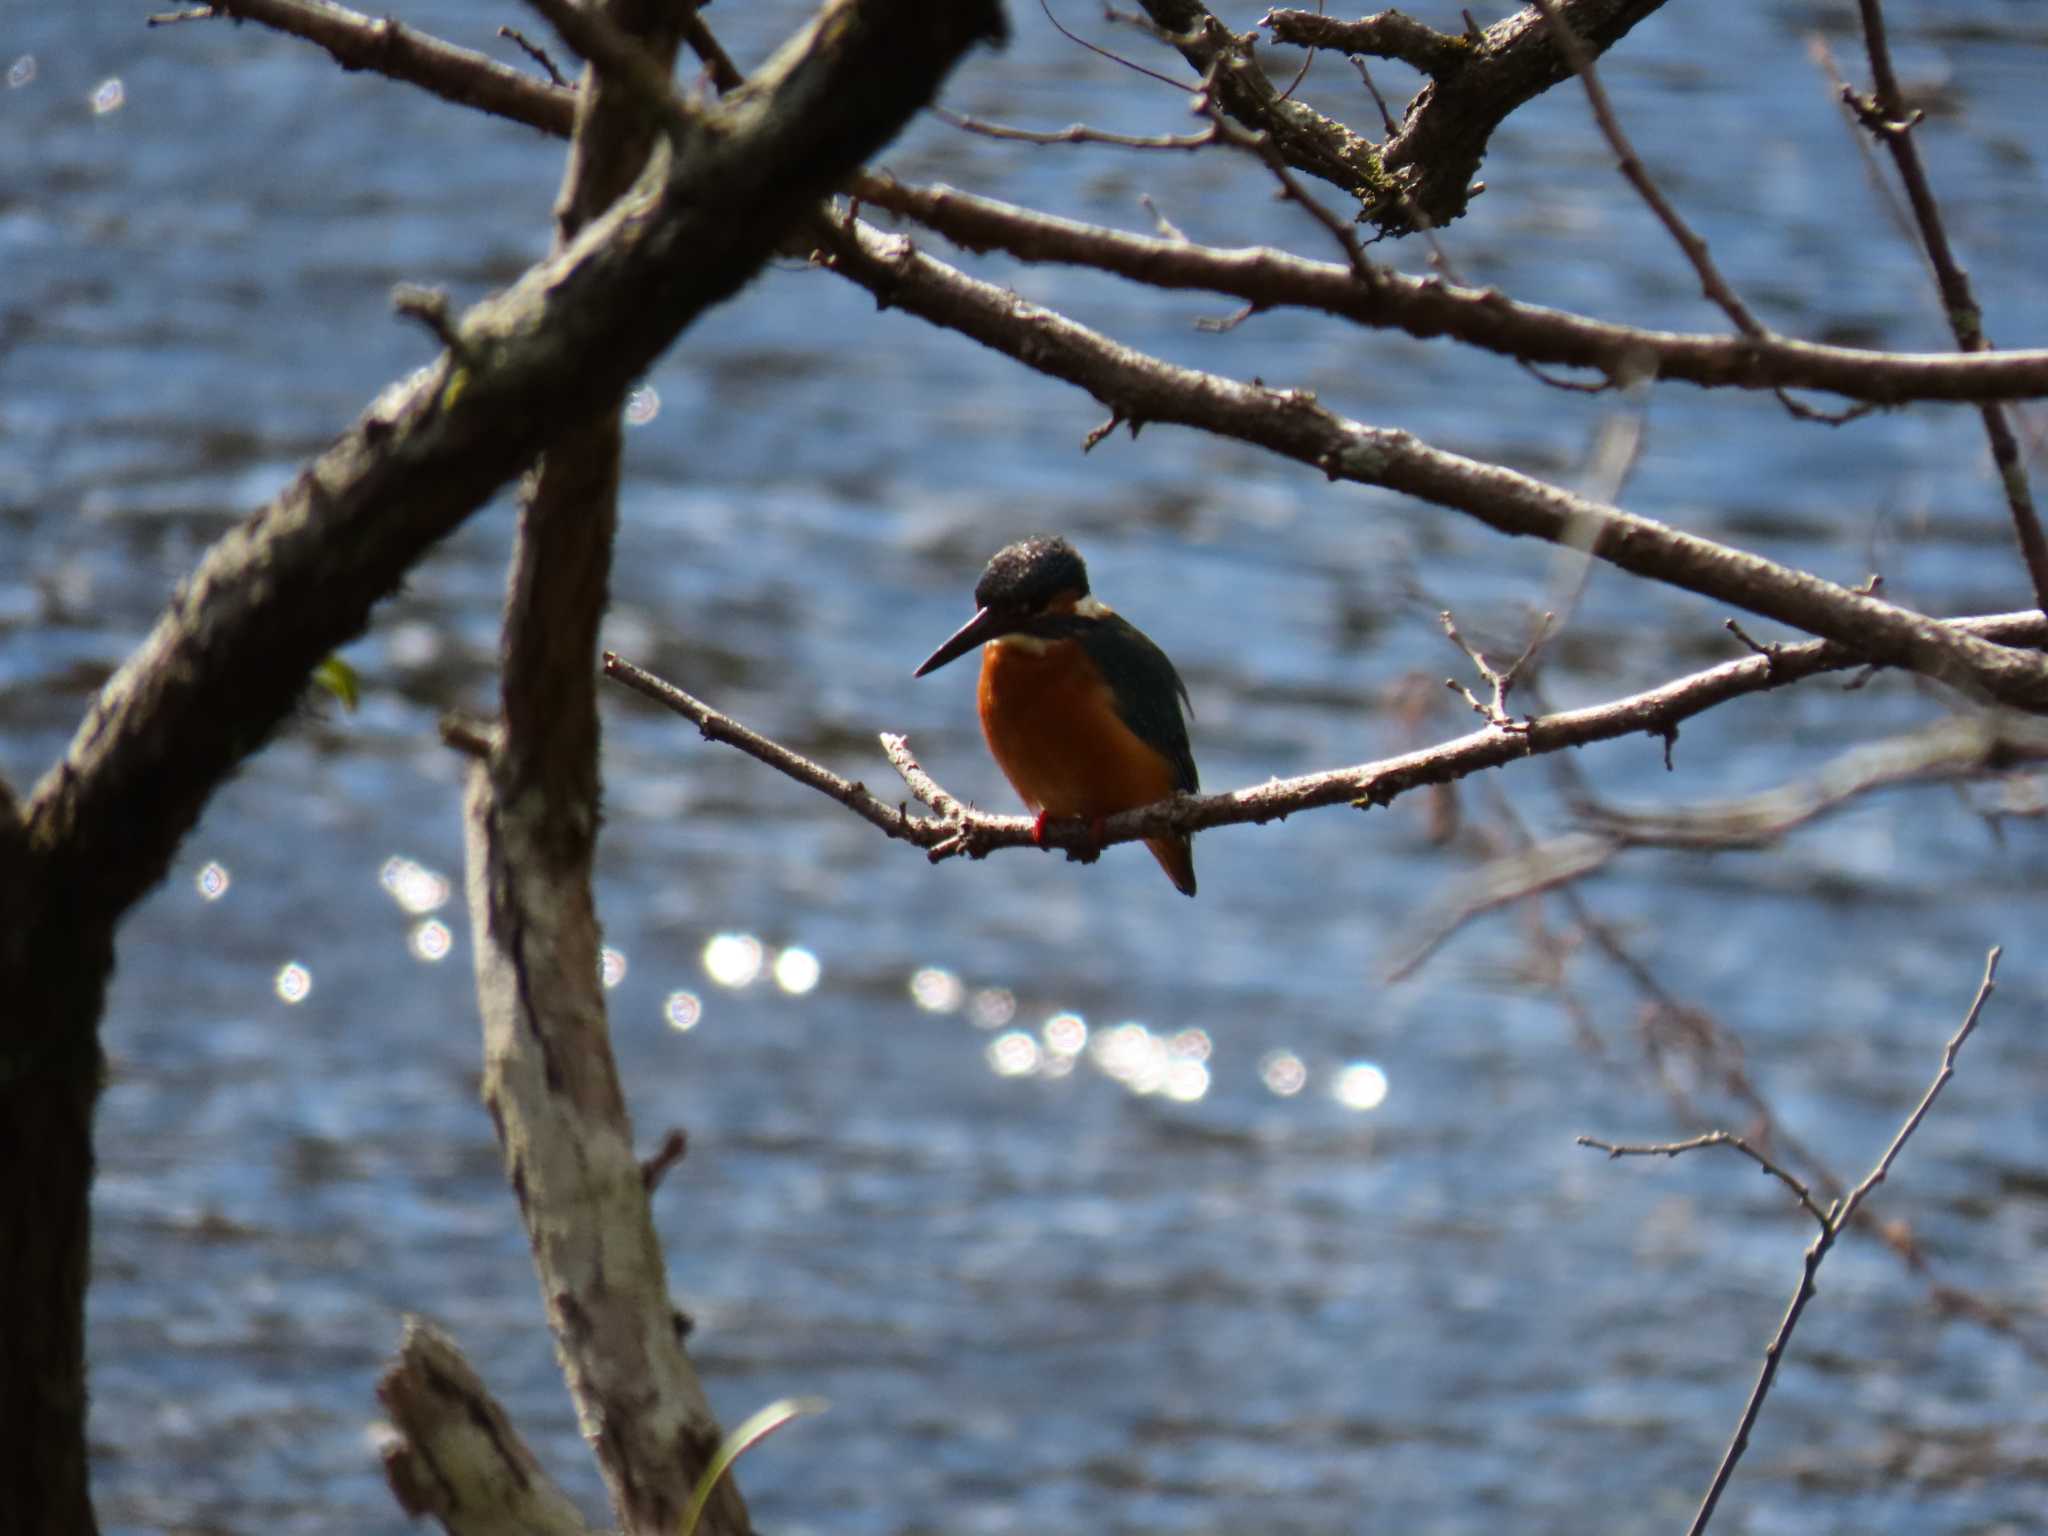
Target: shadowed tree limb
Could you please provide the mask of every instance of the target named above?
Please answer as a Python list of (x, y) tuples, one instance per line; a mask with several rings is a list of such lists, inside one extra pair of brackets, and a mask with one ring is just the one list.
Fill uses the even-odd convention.
[(6, 1480), (0, 1527), (23, 1536), (79, 1536), (95, 1526), (85, 1479), (83, 1328), (92, 1112), (101, 1074), (97, 1030), (119, 917), (156, 883), (214, 791), (293, 710), (315, 665), (354, 635), (414, 562), (530, 462), (567, 425), (605, 407), (705, 308), (737, 291), (824, 193), (891, 137), (969, 46), (1003, 33), (995, 0), (834, 0), (747, 94), (693, 115), (697, 128), (657, 155), (631, 195), (587, 227), (568, 248), (453, 323), (458, 345), (386, 392), (283, 493), (213, 545), (139, 648), (100, 691), (64, 757), (29, 792), (0, 847), (0, 916), (8, 920), (0, 967), (0, 1165), (37, 1174), (0, 1181), (0, 1304), (10, 1317), (0, 1368), (0, 1439), (29, 1474)]
[[(503, 630), (502, 722), (470, 769), (465, 818), (469, 892), (485, 1058), (483, 1093), (532, 1246), (542, 1298), (567, 1381), (624, 1531), (668, 1536), (722, 1436), (676, 1326), (664, 1259), (609, 1038), (592, 876), (599, 808), (596, 636), (607, 602), (620, 473), (622, 396), (614, 393), (556, 435), (524, 485)], [(661, 131), (677, 131), (668, 86), (687, 8), (660, 0), (599, 0), (583, 12), (550, 0), (541, 7), (577, 49), (606, 61), (585, 72), (556, 215), (558, 253), (632, 185)], [(744, 1536), (750, 1524), (735, 1482), (722, 1480), (700, 1528), (720, 1536)]]
[[(1500, 124), (1534, 97), (1571, 77), (1571, 66), (1535, 8), (1523, 8), (1474, 37), (1433, 34), (1439, 41), (1428, 49), (1430, 79), (1409, 104), (1398, 132), (1376, 150), (1375, 181), (1348, 188), (1364, 205), (1363, 217), (1388, 234), (1411, 233), (1418, 209), (1429, 227), (1441, 227), (1465, 213), (1489, 142)], [(1595, 56), (1606, 51), (1663, 4), (1663, 0), (1562, 0), (1559, 6), (1574, 34)], [(1302, 11), (1281, 10), (1265, 19), (1276, 40), (1308, 47), (1343, 46), (1324, 20)], [(1312, 123), (1301, 125), (1292, 139), (1280, 139), (1281, 150), (1297, 168), (1322, 176), (1316, 158), (1328, 156), (1327, 139)], [(1206, 12), (1197, 0), (1141, 0), (1156, 21), (1184, 32)], [(1382, 23), (1382, 38), (1404, 36), (1414, 53), (1414, 34), (1404, 29), (1386, 31), (1389, 13), (1366, 21)], [(1224, 107), (1252, 128), (1266, 125), (1240, 113), (1236, 98), (1222, 97)], [(1321, 156), (1295, 159), (1296, 139), (1314, 143)]]

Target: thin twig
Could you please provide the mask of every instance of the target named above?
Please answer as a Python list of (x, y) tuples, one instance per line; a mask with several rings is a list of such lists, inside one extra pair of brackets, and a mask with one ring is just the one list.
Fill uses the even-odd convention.
[[(1864, 124), (1893, 157), (1941, 293), (1945, 315), (1961, 350), (1972, 353), (1991, 350), (1967, 273), (1956, 258), (1912, 131), (1922, 114), (1908, 110), (1891, 58), (1881, 0), (1858, 0), (1873, 79), (1873, 95), (1865, 100), (1850, 93), (1845, 98)], [(1979, 407), (1994, 463), (2038, 604), (2048, 611), (2048, 544), (2034, 505), (2026, 466), (2004, 407), (1988, 401)]]
[(1034, 130), (990, 122), (936, 106), (930, 109), (934, 115), (956, 128), (989, 138), (1040, 145), (1097, 144), (1128, 148), (1188, 151), (1200, 149), (1217, 142), (1218, 134), (1213, 125), (1195, 133), (1183, 135), (1134, 135), (1111, 132), (1076, 123), (1059, 130)]
[(553, 85), (560, 88), (570, 88), (571, 84), (560, 71), (548, 53), (518, 29), (508, 25), (500, 25), (497, 35), (515, 44), (539, 67), (544, 71)]
[(1547, 21), (1558, 47), (1582, 82), (1597, 124), (1619, 161), (1619, 169), (1684, 252), (1699, 278), (1704, 296), (1723, 310), (1743, 335), (1759, 340), (1770, 334), (1724, 280), (1706, 245), (1671, 204), (1649, 174), (1621, 126), (1601, 82), (1592, 56), (1578, 37), (1554, 0), (1533, 0)]
[[(1938, 1073), (1869, 1174), (1844, 1198), (1834, 1202), (1824, 1211), (1800, 1189), (1801, 1204), (1816, 1220), (1820, 1230), (1804, 1253), (1799, 1282), (1776, 1331), (1765, 1350), (1763, 1363), (1731, 1440), (1686, 1535), (1702, 1536), (1745, 1450), (1800, 1317), (1816, 1292), (1815, 1273), (1870, 1192), (1883, 1182), (1904, 1145), (1917, 1130), (1953, 1072), (1958, 1052), (1973, 1031), (1995, 986), (1996, 968), (2003, 949), (1994, 945), (1987, 954), (1983, 975), (1963, 1022), (1945, 1045)], [(1623, 1147), (1581, 1136), (1578, 1143), (1607, 1151), (1609, 1156), (1671, 1154), (1712, 1146), (1732, 1146), (1753, 1158), (1797, 1191), (1797, 1182), (1736, 1137), (1721, 1132), (1687, 1142)]]
[(1764, 1173), (1777, 1179), (1793, 1194), (1801, 1206), (1820, 1223), (1827, 1224), (1831, 1214), (1816, 1201), (1807, 1186), (1786, 1169), (1738, 1135), (1717, 1130), (1682, 1141), (1650, 1144), (1615, 1144), (1585, 1134), (1575, 1138), (1575, 1145), (1605, 1151), (1611, 1160), (1629, 1156), (1655, 1156), (1674, 1157), (1685, 1152), (1719, 1146), (1728, 1146), (1756, 1162)]

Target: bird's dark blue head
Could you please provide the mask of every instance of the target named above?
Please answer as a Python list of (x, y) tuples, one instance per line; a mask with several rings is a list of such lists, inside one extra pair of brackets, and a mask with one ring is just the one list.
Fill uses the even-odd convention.
[(1062, 537), (1040, 537), (1014, 543), (998, 551), (989, 562), (975, 587), (976, 614), (916, 669), (915, 676), (925, 675), (986, 642), (1019, 632), (1051, 612), (1068, 611), (1089, 593), (1085, 566), (1078, 552)]
[(1032, 538), (1004, 547), (992, 557), (976, 585), (974, 596), (978, 608), (1008, 615), (1037, 615), (1063, 599), (1076, 600), (1088, 594), (1089, 588), (1085, 565), (1077, 551), (1062, 537)]

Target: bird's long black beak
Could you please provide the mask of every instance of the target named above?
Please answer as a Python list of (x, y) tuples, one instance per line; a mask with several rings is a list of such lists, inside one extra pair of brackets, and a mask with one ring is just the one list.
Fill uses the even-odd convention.
[(959, 657), (985, 642), (1010, 632), (1015, 627), (984, 607), (917, 667), (913, 676), (921, 677)]

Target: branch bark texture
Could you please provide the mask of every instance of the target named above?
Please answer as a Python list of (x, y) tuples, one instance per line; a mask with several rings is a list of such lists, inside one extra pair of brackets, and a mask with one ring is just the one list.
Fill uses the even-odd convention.
[[(620, 471), (620, 397), (615, 394), (555, 438), (524, 488), (504, 625), (501, 726), (484, 761), (472, 769), (465, 818), (474, 945), (485, 1050), (484, 1095), (534, 1252), (543, 1300), (572, 1396), (626, 1532), (672, 1533), (721, 1437), (706, 1395), (683, 1348), (608, 1031), (592, 878), (599, 795), (596, 636), (606, 606)], [(598, 0), (578, 21), (607, 24), (644, 55), (639, 81), (586, 69), (557, 214), (558, 248), (565, 248), (630, 185), (656, 143), (647, 98), (665, 93), (687, 8), (641, 0)], [(750, 1527), (735, 1483), (724, 1479), (701, 1529), (740, 1536)]]

